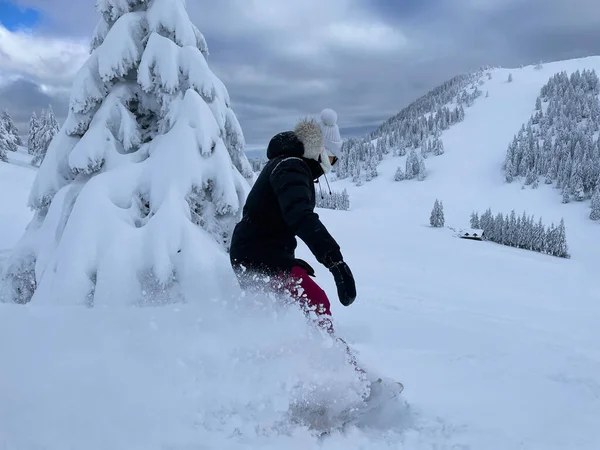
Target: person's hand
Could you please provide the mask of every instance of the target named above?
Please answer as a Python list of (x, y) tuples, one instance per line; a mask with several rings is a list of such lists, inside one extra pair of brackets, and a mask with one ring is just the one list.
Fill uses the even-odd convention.
[(345, 262), (341, 261), (332, 265), (329, 269), (333, 276), (337, 287), (338, 295), (341, 304), (345, 306), (350, 306), (354, 301), (356, 297), (356, 291), (355, 282), (351, 271), (348, 265)]

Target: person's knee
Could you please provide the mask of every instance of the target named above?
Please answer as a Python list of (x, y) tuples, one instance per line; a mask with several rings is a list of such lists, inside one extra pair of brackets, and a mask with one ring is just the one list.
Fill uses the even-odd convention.
[(317, 313), (322, 314), (330, 314), (330, 302), (326, 293), (321, 287), (316, 284), (317, 283), (312, 282), (310, 287), (307, 291), (307, 296), (311, 305), (317, 308)]

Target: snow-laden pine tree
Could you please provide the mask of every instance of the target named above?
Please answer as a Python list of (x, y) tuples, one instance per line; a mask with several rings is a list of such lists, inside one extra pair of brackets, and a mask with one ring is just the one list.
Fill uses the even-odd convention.
[(419, 157), (418, 166), (418, 171), (417, 178), (420, 182), (421, 181), (425, 180), (427, 176), (427, 172), (424, 159), (421, 157)]
[(570, 255), (566, 239), (566, 232), (565, 228), (564, 219), (561, 219), (559, 225), (556, 229), (555, 242), (555, 250), (554, 255), (559, 257), (566, 258), (570, 258)]
[(569, 203), (571, 198), (570, 199), (570, 195), (569, 190), (567, 185), (566, 184), (563, 188), (562, 193), (562, 203)]
[(402, 181), (406, 179), (406, 177), (400, 166), (398, 166), (394, 176), (394, 181)]
[(445, 222), (442, 202), (436, 199), (432, 210), (430, 216), (430, 225), (433, 227), (443, 227)]
[(470, 222), (471, 227), (475, 229), (479, 229), (480, 227), (480, 221), (479, 216), (477, 212), (473, 211), (471, 215)]
[(411, 150), (406, 159), (405, 166), (406, 171), (405, 174), (405, 178), (410, 180), (416, 178), (420, 181), (422, 181), (427, 177), (427, 172), (424, 161), (423, 157), (414, 150)]
[(40, 127), (40, 123), (34, 110), (30, 118), (28, 134), (28, 140), (27, 144), (28, 148), (28, 153), (31, 155), (36, 155), (38, 145), (37, 141), (37, 137), (38, 131)]
[(5, 128), (4, 124), (1, 119), (0, 122), (0, 161), (4, 162), (8, 162), (7, 152), (9, 147), (7, 130)]
[(6, 139), (8, 143), (8, 151), (16, 152), (19, 146), (23, 145), (22, 139), (18, 128), (15, 124), (11, 116), (7, 110), (4, 110), (0, 117), (0, 121), (2, 121), (7, 135)]
[(50, 144), (60, 129), (59, 125), (54, 113), (53, 109), (50, 105), (47, 110), (42, 110), (42, 118), (35, 132), (35, 152), (31, 162), (32, 165), (36, 166), (40, 166), (45, 157)]
[(591, 206), (590, 219), (593, 220), (600, 220), (600, 187), (597, 187), (592, 197), (591, 202)]
[(38, 301), (62, 303), (115, 304), (215, 298), (235, 284), (227, 255), (230, 236), (254, 176), (249, 163), (243, 152), (244, 137), (231, 105), (227, 89), (209, 68), (207, 61), (208, 49), (203, 35), (190, 21), (183, 0), (97, 0), (96, 7), (102, 16), (92, 41), (90, 56), (75, 78), (71, 94), (68, 117), (49, 147), (30, 193), (29, 204), (35, 211), (35, 216), (10, 259), (6, 276), (9, 299), (17, 302)]

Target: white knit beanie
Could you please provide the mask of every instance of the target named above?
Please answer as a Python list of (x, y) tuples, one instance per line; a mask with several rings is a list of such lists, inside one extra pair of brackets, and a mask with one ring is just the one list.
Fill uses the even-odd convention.
[(323, 143), (326, 149), (334, 156), (341, 157), (341, 152), (342, 140), (337, 123), (338, 115), (333, 109), (325, 109), (321, 112), (319, 125), (323, 136)]

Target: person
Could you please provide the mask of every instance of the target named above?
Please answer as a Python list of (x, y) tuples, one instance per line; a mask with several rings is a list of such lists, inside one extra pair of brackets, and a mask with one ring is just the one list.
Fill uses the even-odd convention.
[(349, 306), (356, 300), (356, 289), (354, 277), (343, 257), (339, 246), (315, 212), (316, 194), (315, 186), (321, 176), (329, 172), (340, 156), (342, 141), (337, 123), (337, 113), (330, 109), (321, 111), (320, 122), (313, 118), (304, 118), (297, 123), (293, 131), (280, 132), (271, 138), (267, 150), (268, 161), (256, 180), (244, 205), (242, 218), (235, 226), (230, 247), (231, 264), (242, 289), (265, 289), (287, 294), (294, 300), (298, 302), (307, 314), (314, 312), (319, 326), (333, 335), (334, 331), (331, 316), (330, 302), (325, 292), (313, 279), (315, 272), (308, 262), (295, 257), (298, 237), (305, 243), (317, 260), (329, 270), (334, 278), (339, 299), (342, 305)]

